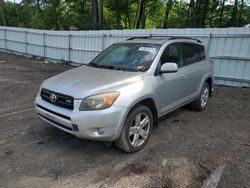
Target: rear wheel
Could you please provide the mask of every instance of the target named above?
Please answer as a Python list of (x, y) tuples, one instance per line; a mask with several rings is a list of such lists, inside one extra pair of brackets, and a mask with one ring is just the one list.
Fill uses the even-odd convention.
[(200, 93), (196, 100), (192, 103), (192, 107), (194, 110), (201, 111), (205, 109), (207, 105), (210, 93), (210, 88), (208, 83), (204, 83), (204, 84)]
[(153, 116), (151, 110), (147, 107), (143, 105), (139, 105), (132, 110), (127, 117), (124, 124), (122, 132), (120, 136), (115, 142), (116, 146), (122, 150), (131, 153), (131, 152), (135, 152), (141, 150), (146, 145), (150, 135), (152, 129), (153, 123)]

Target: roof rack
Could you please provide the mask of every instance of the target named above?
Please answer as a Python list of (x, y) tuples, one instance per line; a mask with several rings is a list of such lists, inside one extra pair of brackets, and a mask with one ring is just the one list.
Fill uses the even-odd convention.
[(183, 39), (194, 40), (200, 43), (201, 43), (201, 41), (197, 39), (189, 37), (177, 36), (173, 36), (168, 39), (170, 40)]
[(138, 36), (134, 37), (131, 37), (126, 40), (142, 39), (145, 39), (153, 37), (151, 36)]
[(169, 37), (168, 40), (185, 39), (192, 40), (198, 41), (197, 42), (201, 43), (201, 41), (197, 39), (189, 37), (181, 36), (170, 36), (164, 35), (166, 36), (162, 35), (162, 36), (159, 35), (155, 36), (152, 35), (148, 36), (141, 36), (131, 37), (126, 40), (142, 39), (148, 39), (153, 37), (155, 38), (160, 37), (158, 38)]

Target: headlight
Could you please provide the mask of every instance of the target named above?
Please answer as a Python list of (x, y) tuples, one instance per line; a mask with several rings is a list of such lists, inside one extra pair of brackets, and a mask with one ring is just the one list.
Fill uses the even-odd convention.
[(81, 103), (79, 110), (82, 111), (99, 110), (109, 108), (115, 102), (119, 95), (119, 92), (107, 92), (109, 93), (104, 93), (96, 95), (91, 96), (84, 99), (83, 100)]

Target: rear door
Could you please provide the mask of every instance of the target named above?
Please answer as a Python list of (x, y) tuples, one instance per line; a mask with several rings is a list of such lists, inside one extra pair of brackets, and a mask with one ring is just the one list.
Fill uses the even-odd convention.
[(186, 69), (186, 81), (187, 85), (186, 88), (186, 92), (190, 98), (191, 98), (196, 95), (199, 89), (199, 87), (203, 77), (203, 74), (202, 69), (203, 69), (201, 60), (200, 53), (198, 46), (198, 44), (192, 43), (181, 43), (181, 48), (183, 63), (183, 65)]

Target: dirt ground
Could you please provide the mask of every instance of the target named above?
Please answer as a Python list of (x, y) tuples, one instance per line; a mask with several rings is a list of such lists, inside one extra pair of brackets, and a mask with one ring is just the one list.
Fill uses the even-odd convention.
[(250, 187), (250, 88), (234, 88), (217, 86), (206, 110), (202, 112), (195, 112), (186, 107), (178, 110), (160, 119), (159, 127), (155, 128), (146, 149), (134, 154), (127, 154), (119, 150), (114, 145), (108, 146), (101, 142), (90, 141), (78, 139), (51, 126), (39, 119), (34, 111), (34, 99), (41, 83), (44, 79), (70, 68), (69, 66), (56, 64), (43, 64), (43, 62), (7, 54), (0, 53), (0, 178), (0, 187), (136, 187), (166, 187), (170, 188), (181, 187), (211, 187), (211, 182), (215, 181), (213, 186), (235, 188)]

